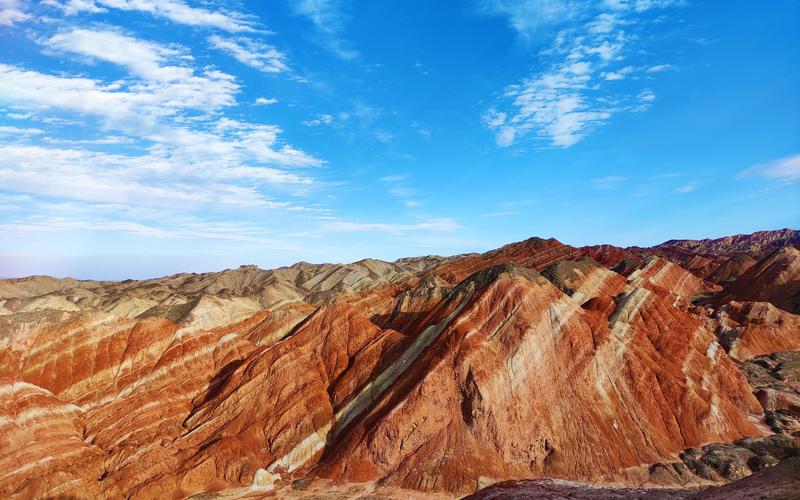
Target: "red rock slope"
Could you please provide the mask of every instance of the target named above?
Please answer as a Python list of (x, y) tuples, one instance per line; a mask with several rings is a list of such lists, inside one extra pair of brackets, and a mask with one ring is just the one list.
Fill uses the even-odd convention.
[[(800, 349), (800, 319), (784, 300), (797, 284), (797, 249), (782, 249), (765, 257), (724, 288), (687, 271), (667, 256), (596, 247), (593, 253), (602, 263), (585, 257), (588, 251), (535, 237), (491, 252), (447, 258), (404, 259), (393, 263), (366, 261), (347, 266), (302, 264), (269, 272), (248, 268), (203, 275), (181, 275), (145, 282), (107, 283), (32, 279), (0, 283), (0, 497), (32, 498), (57, 496), (163, 498), (226, 490), (260, 494), (276, 489), (283, 495), (295, 480), (320, 484), (364, 482), (399, 491), (410, 489), (423, 493), (469, 494), (494, 481), (540, 477), (632, 485), (650, 481), (668, 484), (681, 475), (653, 475), (651, 466), (670, 462), (685, 449), (769, 433), (760, 404), (737, 362), (760, 354)], [(770, 413), (784, 409), (766, 397)]]

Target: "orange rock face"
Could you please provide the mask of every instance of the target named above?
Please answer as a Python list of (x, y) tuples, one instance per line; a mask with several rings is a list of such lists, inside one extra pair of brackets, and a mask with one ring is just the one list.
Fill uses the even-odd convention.
[[(482, 254), (317, 266), (303, 263), (269, 272), (250, 267), (204, 275), (181, 275), (145, 282), (108, 283), (34, 278), (0, 283), (0, 496), (26, 498), (58, 496), (172, 498), (207, 492), (287, 493), (296, 479), (318, 494), (322, 485), (362, 482), (395, 491), (457, 495), (472, 493), (491, 483), (509, 479), (558, 478), (596, 483), (641, 484), (655, 479), (648, 467), (673, 459), (684, 450), (771, 432), (763, 412), (791, 411), (795, 394), (770, 381), (754, 389), (742, 371), (753, 356), (800, 349), (800, 317), (792, 312), (800, 252), (790, 247), (754, 259), (743, 246), (756, 240), (735, 238), (728, 242), (673, 243), (655, 249), (575, 248), (555, 241), (535, 238)], [(768, 247), (786, 237), (759, 236)], [(670, 484), (670, 476), (660, 475), (657, 484)], [(688, 272), (677, 261), (692, 263)]]
[[(354, 426), (321, 467), (321, 474), (355, 481), (382, 478), (384, 484), (430, 491), (470, 492), (479, 487), (482, 480), (530, 477), (566, 477), (597, 481), (628, 478), (628, 469), (703, 442), (726, 440), (760, 433), (747, 417), (761, 413), (746, 381), (701, 321), (690, 317), (648, 289), (635, 287), (620, 298), (605, 330), (593, 332), (591, 314), (540, 276), (531, 272), (491, 268), (483, 272), (494, 276), (484, 285), (480, 274), (464, 284), (457, 306), (444, 304), (437, 323), (446, 325), (429, 348)], [(642, 431), (632, 436), (632, 427)], [(677, 415), (672, 408), (683, 408)]]
[(734, 301), (720, 308), (718, 313), (719, 317), (719, 324), (717, 333), (726, 349), (733, 358), (744, 361), (754, 356), (782, 351), (800, 350), (800, 316), (791, 314), (774, 306), (767, 302), (752, 302), (742, 303)]

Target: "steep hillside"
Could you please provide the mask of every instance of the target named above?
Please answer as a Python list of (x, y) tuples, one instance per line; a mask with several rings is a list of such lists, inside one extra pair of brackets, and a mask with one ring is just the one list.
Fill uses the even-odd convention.
[[(792, 246), (774, 250), (756, 260), (735, 236), (727, 243), (670, 243), (670, 249), (621, 249), (607, 245), (577, 248), (549, 239), (533, 238), (481, 254), (401, 259), (392, 263), (370, 260), (345, 265), (300, 263), (271, 271), (248, 266), (216, 273), (177, 275), (145, 281), (103, 282), (40, 277), (0, 281), (0, 496), (21, 498), (80, 497), (175, 498), (199, 495), (231, 498), (254, 495), (308, 496), (376, 494), (394, 498), (468, 495), (499, 481), (541, 479), (556, 481), (496, 486), (480, 494), (532, 492), (572, 495), (637, 495), (636, 486), (669, 488), (641, 493), (679, 499), (709, 486), (738, 480), (799, 454), (797, 354), (800, 349), (800, 317), (795, 308), (800, 252)], [(784, 239), (760, 236), (764, 246)], [(680, 263), (694, 262), (693, 273)]]

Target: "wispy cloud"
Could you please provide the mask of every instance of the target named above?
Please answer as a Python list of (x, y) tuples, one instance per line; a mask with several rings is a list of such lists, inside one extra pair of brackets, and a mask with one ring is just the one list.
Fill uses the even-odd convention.
[(755, 165), (739, 173), (738, 177), (743, 178), (755, 176), (778, 181), (788, 184), (800, 181), (800, 154), (798, 154)]
[(124, 233), (150, 238), (161, 239), (221, 240), (254, 243), (273, 249), (298, 250), (298, 246), (273, 237), (268, 237), (266, 229), (235, 222), (210, 222), (174, 221), (159, 225), (123, 219), (97, 218), (87, 218), (86, 213), (77, 218), (68, 214), (56, 216), (40, 216), (36, 215), (0, 224), (0, 230), (5, 233), (18, 234), (65, 232), (74, 232), (78, 231)]
[[(23, 143), (0, 145), (0, 189), (91, 202), (128, 202), (157, 207), (252, 206), (290, 210), (300, 208), (289, 202), (273, 200), (265, 191), (284, 190), (283, 186), (312, 186), (313, 179), (283, 169), (321, 165), (321, 161), (280, 140), (281, 128), (275, 125), (257, 124), (228, 119), (215, 113), (235, 104), (239, 85), (233, 76), (208, 67), (200, 71), (193, 68), (191, 55), (183, 48), (138, 39), (114, 30), (75, 29), (62, 31), (40, 42), (50, 50), (67, 52), (117, 65), (128, 70), (132, 77), (108, 83), (89, 78), (52, 75), (0, 63), (0, 101), (33, 121), (62, 120), (65, 113), (84, 117), (79, 123), (91, 128), (91, 118), (99, 120), (102, 128), (120, 133), (94, 139), (45, 138), (36, 146)], [(95, 152), (88, 146), (126, 144), (139, 154), (112, 154)], [(52, 112), (58, 117), (39, 117)], [(54, 143), (60, 147), (43, 147)]]
[(391, 183), (404, 181), (404, 180), (408, 179), (408, 175), (392, 175), (388, 176), (385, 176), (378, 179), (381, 182), (387, 182)]
[(647, 69), (647, 73), (653, 74), (656, 73), (660, 73), (677, 70), (677, 66), (670, 64), (660, 64), (651, 67)]
[(165, 81), (185, 80), (193, 76), (193, 72), (189, 67), (166, 64), (167, 59), (180, 59), (181, 51), (154, 43), (137, 39), (111, 30), (73, 29), (75, 30), (61, 32), (43, 42), (47, 47), (77, 54), (126, 67), (134, 75), (146, 80)]
[(253, 186), (241, 186), (235, 181), (246, 180), (271, 184), (302, 184), (312, 182), (306, 178), (274, 169), (249, 167), (235, 164), (221, 165), (213, 162), (191, 165), (165, 157), (152, 155), (131, 156), (96, 152), (80, 149), (67, 149), (36, 146), (6, 145), (0, 147), (0, 190), (12, 191), (91, 202), (140, 204), (145, 206), (173, 208), (201, 207), (205, 205), (281, 207), (288, 208), (290, 203), (272, 201)]
[(692, 181), (688, 183), (675, 188), (675, 192), (679, 194), (685, 194), (689, 193), (693, 191), (697, 188), (699, 184), (695, 181)]
[(156, 17), (165, 18), (177, 23), (191, 26), (215, 28), (231, 32), (244, 32), (255, 31), (251, 19), (241, 13), (224, 11), (219, 10), (215, 11), (191, 6), (180, 0), (46, 0), (47, 4), (60, 8), (68, 15), (72, 15), (82, 12), (97, 13), (104, 12), (109, 9), (117, 9), (125, 11), (137, 11), (150, 14)]
[(627, 76), (635, 71), (635, 68), (632, 66), (625, 66), (625, 67), (618, 69), (614, 71), (602, 72), (600, 76), (604, 79), (610, 81), (616, 81), (625, 79)]
[(313, 127), (313, 126), (328, 125), (333, 122), (333, 116), (329, 114), (320, 114), (315, 117), (311, 119), (302, 122), (303, 125)]
[(323, 222), (321, 226), (323, 230), (342, 232), (370, 232), (396, 234), (394, 235), (416, 232), (452, 232), (462, 228), (454, 219), (444, 218), (437, 218), (409, 224), (369, 223), (336, 220), (332, 221)]
[(359, 54), (344, 37), (343, 33), (349, 21), (349, 15), (346, 10), (349, 4), (348, 0), (292, 0), (291, 5), (294, 12), (307, 18), (314, 26), (320, 44), (344, 60), (352, 60), (358, 58)]
[(69, 145), (108, 145), (131, 144), (135, 141), (131, 139), (123, 136), (108, 136), (91, 139), (70, 139), (58, 137), (52, 137), (48, 136), (42, 138), (42, 142), (50, 144)]
[(507, 209), (518, 207), (527, 206), (535, 204), (539, 202), (539, 200), (531, 198), (526, 199), (514, 200), (501, 203), (501, 206)]
[(408, 208), (417, 208), (423, 205), (419, 198), (421, 194), (419, 190), (410, 184), (408, 175), (392, 175), (379, 178), (379, 182), (385, 183), (390, 185), (388, 192), (391, 196), (398, 199)]
[(21, 4), (18, 0), (0, 0), (0, 25), (5, 26), (11, 26), (14, 24), (30, 19), (31, 16), (24, 11)]
[(273, 46), (249, 39), (240, 37), (238, 38), (226, 38), (216, 35), (212, 35), (209, 39), (212, 46), (229, 54), (242, 63), (265, 73), (278, 73), (286, 71), (289, 69), (286, 63), (286, 56)]
[(35, 128), (25, 128), (10, 126), (0, 126), (0, 135), (35, 135), (42, 134), (45, 132), (41, 129)]
[(624, 176), (611, 175), (593, 179), (590, 182), (593, 188), (600, 190), (612, 190), (620, 188), (629, 178)]
[(278, 103), (278, 99), (274, 98), (268, 98), (260, 97), (255, 100), (255, 104), (260, 105), (270, 105)]
[(0, 101), (18, 108), (52, 109), (99, 117), (107, 127), (155, 144), (154, 151), (190, 159), (215, 157), (290, 166), (318, 165), (320, 161), (288, 145), (280, 145), (278, 138), (281, 128), (270, 125), (257, 125), (223, 119), (212, 124), (195, 123), (192, 128), (181, 125), (180, 117), (186, 112), (197, 111), (209, 113), (234, 104), (238, 86), (232, 76), (210, 69), (203, 75), (192, 74), (178, 81), (133, 82), (122, 88), (117, 84), (107, 85), (95, 80), (84, 78), (54, 76), (0, 64)]
[[(631, 45), (637, 39), (626, 32), (627, 28), (640, 22), (636, 13), (668, 5), (674, 2), (605, 2), (599, 14), (583, 4), (542, 0), (519, 2), (495, 0), (482, 4), (493, 13), (507, 16), (511, 25), (523, 39), (528, 40), (543, 25), (566, 25), (556, 33), (551, 44), (539, 54), (541, 70), (535, 71), (532, 76), (506, 88), (500, 101), (485, 112), (482, 118), (485, 124), (495, 135), (495, 142), (502, 147), (508, 147), (531, 133), (557, 147), (570, 147), (583, 139), (594, 129), (610, 120), (613, 115), (626, 111), (645, 111), (654, 98), (652, 92), (634, 97), (620, 92), (612, 84), (638, 71), (634, 65), (620, 65), (631, 51)], [(652, 73), (672, 68), (663, 63), (662, 68)]]
[(499, 212), (494, 212), (482, 214), (481, 213), (480, 217), (485, 218), (508, 217), (507, 216), (517, 215), (519, 213), (516, 211), (501, 211)]
[(510, 25), (524, 41), (529, 42), (534, 39), (540, 29), (559, 24), (576, 17), (585, 9), (585, 4), (576, 1), (552, 0), (485, 0), (479, 3), (479, 8), (483, 13), (496, 16), (505, 17)]

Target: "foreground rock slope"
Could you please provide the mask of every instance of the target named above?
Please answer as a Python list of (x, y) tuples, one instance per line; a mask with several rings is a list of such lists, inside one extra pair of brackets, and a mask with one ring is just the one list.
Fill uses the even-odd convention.
[(786, 230), (696, 242), (676, 240), (651, 248), (572, 247), (551, 239), (533, 238), (482, 254), (404, 259), (391, 263), (369, 260), (347, 265), (302, 263), (270, 271), (250, 266), (209, 274), (184, 274), (144, 281), (105, 282), (35, 277), (0, 282), (0, 497), (39, 498), (59, 496), (153, 498), (219, 495), (229, 497), (274, 494), (299, 497), (323, 493), (370, 492), (383, 495), (469, 495), (496, 482), (545, 478), (559, 481), (495, 486), (485, 492), (513, 493), (526, 484), (539, 494), (638, 495), (634, 488), (648, 486), (647, 498), (682, 498), (708, 487), (773, 471), (799, 452), (797, 357), (800, 345), (798, 232)]

